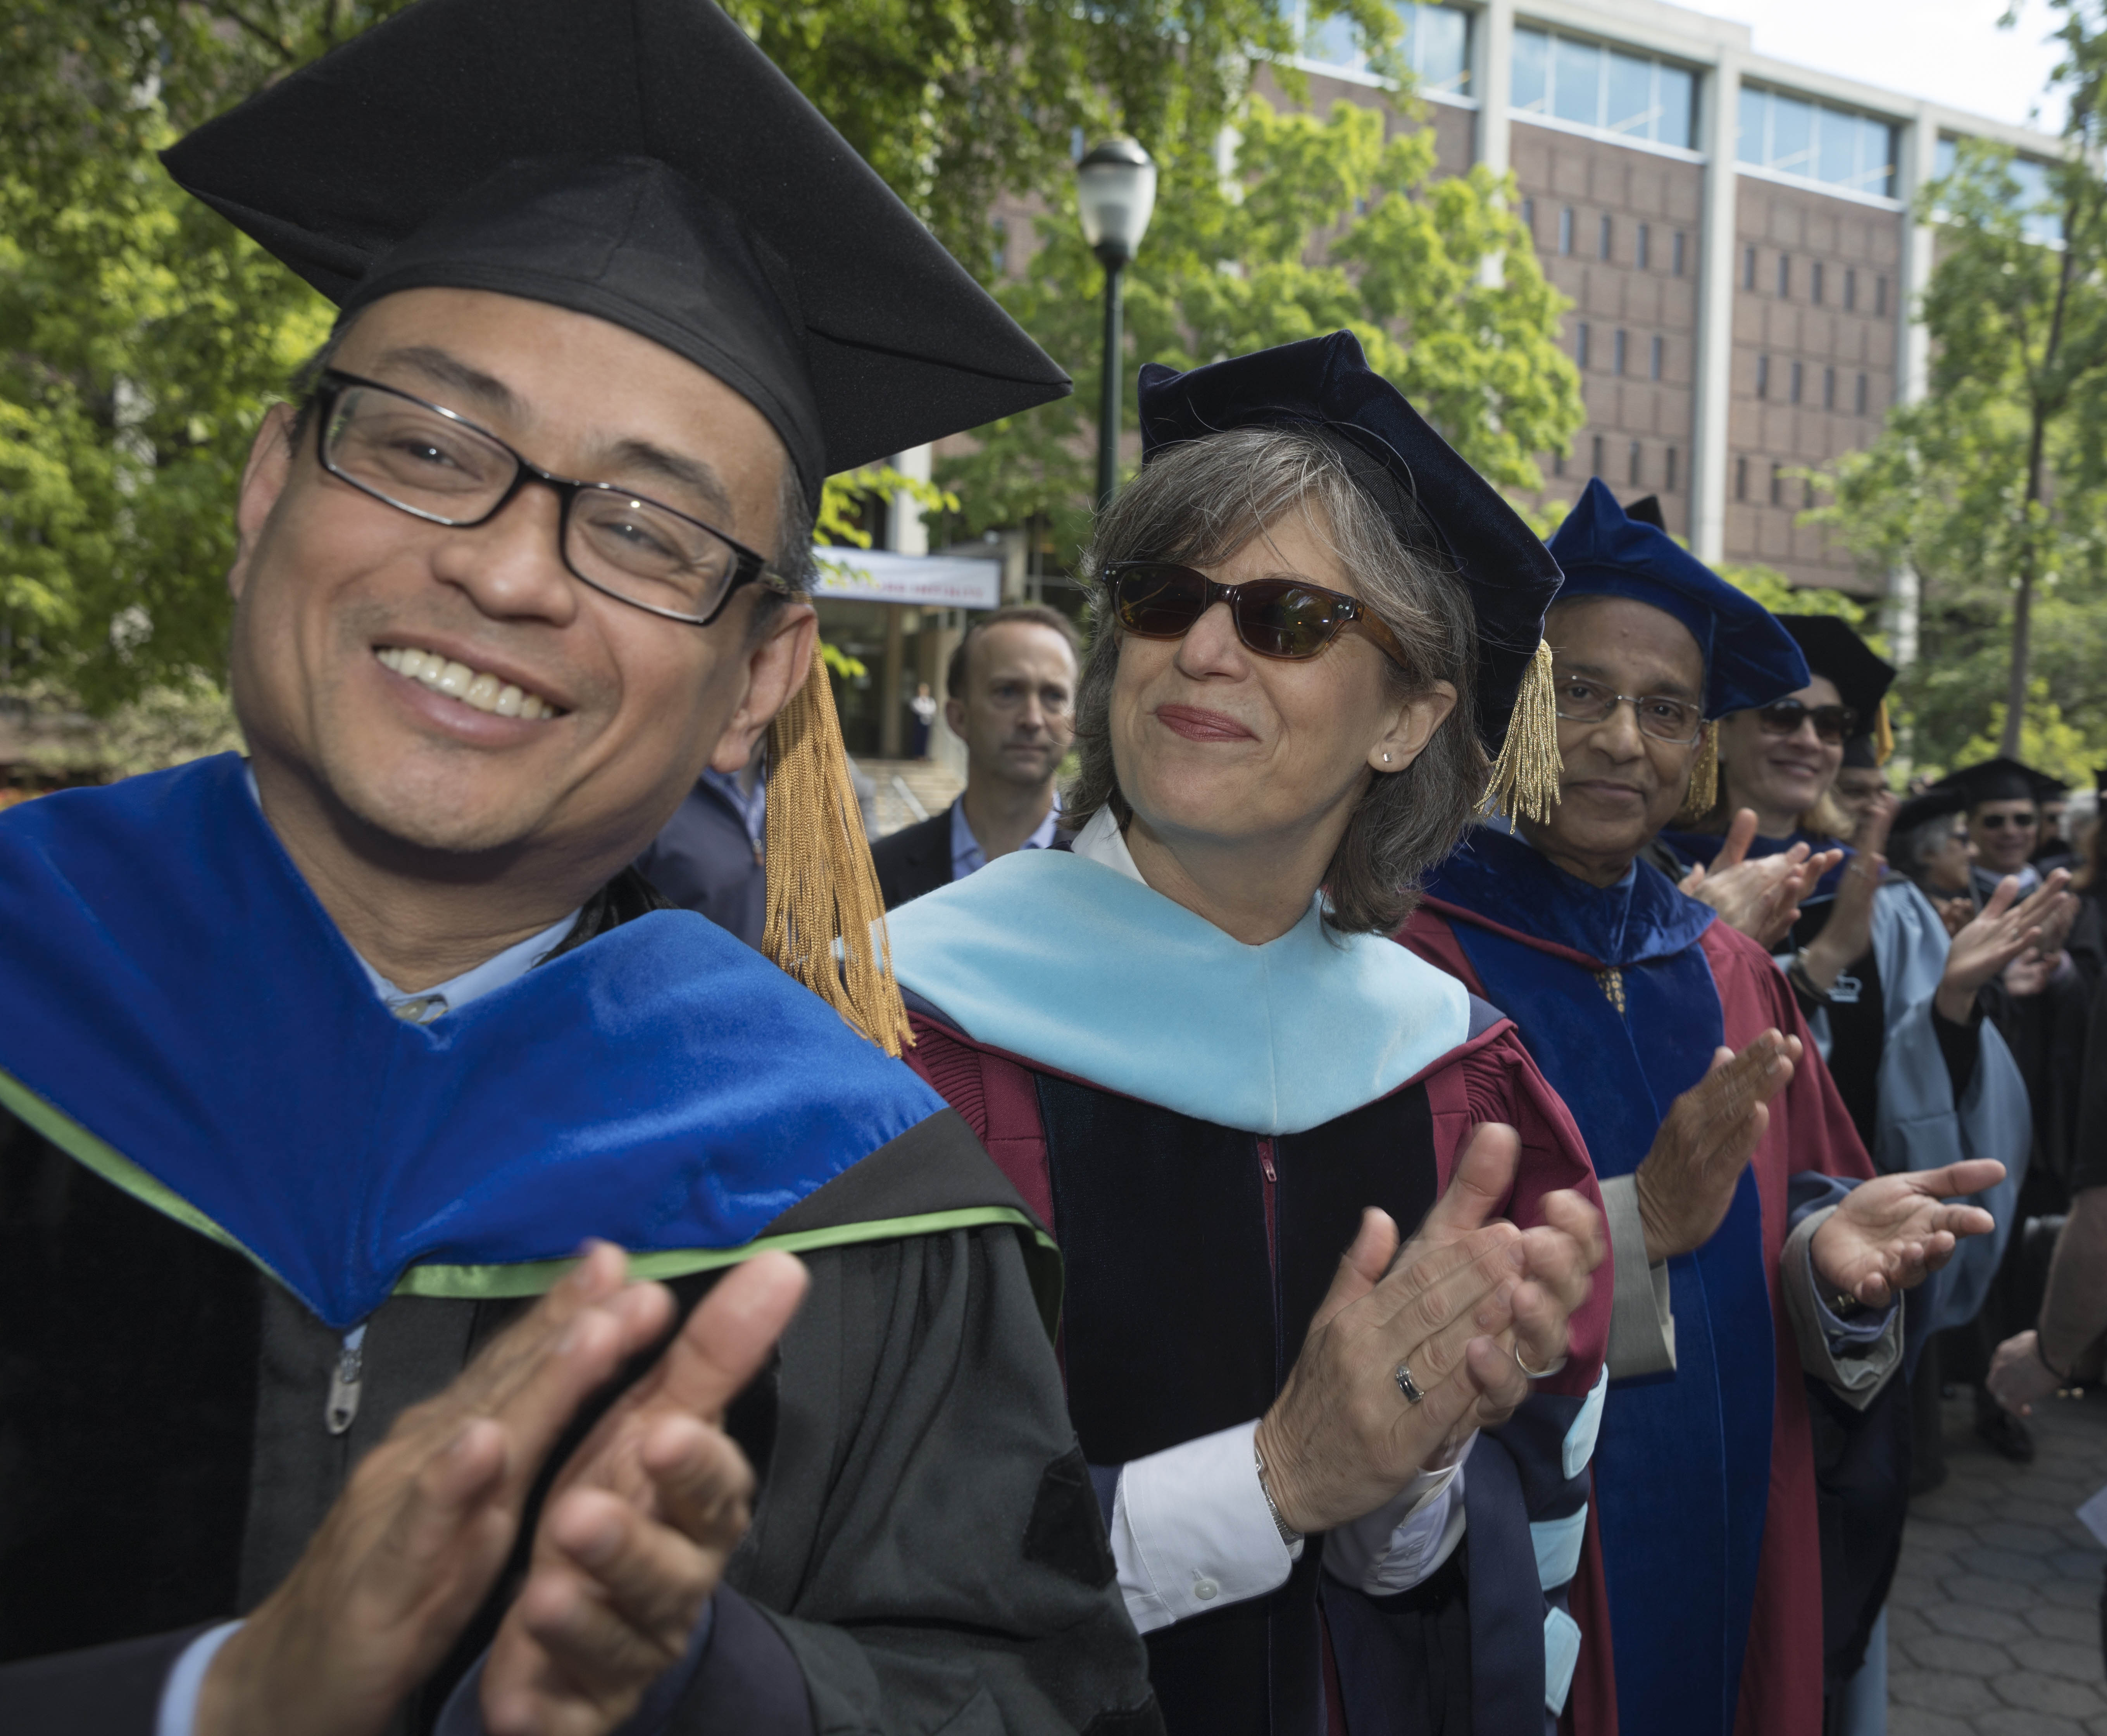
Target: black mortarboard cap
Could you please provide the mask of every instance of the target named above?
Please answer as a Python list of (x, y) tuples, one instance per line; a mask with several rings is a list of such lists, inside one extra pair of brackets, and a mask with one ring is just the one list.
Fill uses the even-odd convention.
[(1440, 539), (1470, 595), (1479, 638), (1476, 727), (1489, 751), (1498, 754), (1541, 639), (1543, 613), (1560, 585), (1559, 567), (1543, 545), (1495, 490), (1448, 445), (1394, 385), (1371, 369), (1354, 335), (1342, 330), (1185, 371), (1151, 362), (1140, 370), (1139, 396), (1143, 464), (1167, 447), (1239, 427), (1269, 426), (1308, 429), (1323, 436), (1354, 478), (1409, 537), (1408, 501)]
[(1958, 790), (1970, 807), (1992, 801), (2027, 801), (2037, 804), (2068, 793), (2068, 784), (2006, 756), (1999, 756), (1955, 770), (1934, 786), (1934, 790)]
[(1635, 522), (1648, 525), (1665, 532), (1666, 527), (1664, 514), (1658, 496), (1649, 495), (1627, 504), (1624, 509), (1626, 516)]
[(771, 422), (814, 496), (820, 478), (1065, 394), (1068, 379), (976, 283), (748, 38), (711, 0), (419, 0), (417, 3), (200, 128), (163, 155), (173, 177), (348, 311), (399, 289), (434, 285), (496, 290), (595, 315), (649, 338), (733, 386)]
[(1645, 603), (1674, 617), (1691, 632), (1704, 656), (1707, 675), (1704, 712), (1708, 719), (1767, 704), (1808, 684), (1806, 661), (1791, 636), (1759, 603), (1720, 578), (1652, 522), (1635, 518), (1618, 505), (1612, 492), (1597, 478), (1592, 480), (1549, 542), (1566, 578), (1561, 600), (1589, 595), (1616, 595)]
[(1857, 712), (1862, 723), (1870, 725), (1898, 671), (1895, 667), (1879, 657), (1848, 623), (1832, 615), (1781, 614), (1776, 617), (1801, 648), (1812, 675), (1826, 677), (1837, 686), (1843, 703)]
[(1897, 810), (1891, 825), (1891, 836), (1898, 839), (1933, 821), (1963, 812), (1970, 804), (1968, 796), (1956, 787), (1936, 786), (1903, 802)]

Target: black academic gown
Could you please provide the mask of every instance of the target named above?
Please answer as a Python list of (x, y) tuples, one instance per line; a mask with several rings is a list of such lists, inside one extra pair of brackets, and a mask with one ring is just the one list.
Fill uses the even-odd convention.
[[(667, 1729), (778, 1736), (824, 1732), (1149, 1732), (1161, 1728), (1062, 1396), (1045, 1325), (1049, 1272), (1021, 1202), (958, 1118), (939, 1108), (788, 1205), (759, 1237), (804, 1247), (811, 1289), (773, 1361), (728, 1419), (760, 1478), (753, 1524), (729, 1564), (707, 1651)], [(532, 1299), (497, 1266), (483, 1295), (386, 1281), (375, 1303), (322, 1314), (222, 1236), (205, 1233), (119, 1155), (80, 1137), (101, 1101), (91, 1091), (58, 1115), (48, 1099), (78, 1080), (23, 1086), (25, 1045), (10, 1038), (0, 1106), (0, 1729), (14, 1736), (150, 1733), (167, 1667), (198, 1632), (254, 1608), (289, 1571), (354, 1469), (405, 1409), (440, 1391)], [(624, 947), (638, 902), (602, 896), (580, 921), (572, 957), (546, 962), (522, 983), (605, 970), (590, 953), (649, 965), (693, 917), (642, 914), (650, 945)], [(487, 1643), (516, 1586), (540, 1504), (536, 1491), (512, 1562), (447, 1662), (399, 1711), (396, 1732), (429, 1731), (451, 1688)], [(227, 796), (223, 774), (180, 854), (194, 864), (255, 815)], [(349, 1318), (366, 1324), (356, 1411), (339, 1432), (327, 1416)], [(22, 886), (40, 858), (13, 828), (0, 833), (0, 897)], [(506, 1013), (470, 1008), (430, 1028), (436, 1054)], [(760, 970), (756, 994), (781, 998), (770, 968), (726, 940), (708, 942), (727, 971)], [(671, 1280), (684, 1315), (725, 1267), (721, 1261)], [(99, 1076), (106, 1096), (169, 1074), (149, 1052), (128, 1074)], [(618, 1204), (578, 1200), (570, 1245)], [(548, 1463), (558, 1466), (594, 1419), (583, 1415)], [(550, 1028), (575, 1057), (581, 1033), (558, 1021)], [(503, 1090), (532, 1094), (526, 1061)], [(189, 787), (148, 792), (166, 813)], [(0, 1021), (34, 1014), (17, 992)], [(285, 1160), (299, 1161), (301, 1129), (287, 1129)], [(237, 1222), (243, 1202), (225, 1198), (219, 1217)]]

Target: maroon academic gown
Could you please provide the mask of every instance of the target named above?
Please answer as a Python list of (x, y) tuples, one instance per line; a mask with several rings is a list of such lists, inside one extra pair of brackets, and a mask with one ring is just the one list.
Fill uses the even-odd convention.
[[(1751, 1160), (1758, 1191), (1777, 1358), (1768, 1497), (1736, 1721), (1737, 1736), (1821, 1736), (1823, 1720), (1823, 1629), (1816, 1483), (1806, 1393), (1779, 1283), (1780, 1259), (1788, 1233), (1787, 1188), (1790, 1176), (1810, 1171), (1853, 1180), (1870, 1179), (1872, 1168), (1785, 979), (1759, 944), (1715, 921), (1698, 940), (1719, 995), (1726, 1044), (1737, 1052), (1769, 1028), (1799, 1038), (1805, 1053), (1791, 1082), (1771, 1106), (1769, 1125)], [(1458, 906), (1430, 898), (1399, 931), (1399, 940), (1420, 957), (1460, 978), (1476, 994), (1487, 994), (1450, 924), (1476, 922), (1573, 967), (1576, 993), (1600, 993), (1580, 971), (1594, 972), (1597, 962), (1576, 951), (1486, 921)], [(1642, 1492), (1613, 1492), (1598, 1465), (1597, 1486), (1605, 1501), (1646, 1498)]]

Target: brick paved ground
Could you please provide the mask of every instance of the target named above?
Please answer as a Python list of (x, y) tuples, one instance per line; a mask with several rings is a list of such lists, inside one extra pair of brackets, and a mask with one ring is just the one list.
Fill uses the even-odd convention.
[(2107, 1394), (2056, 1402), (2038, 1415), (2038, 1456), (2031, 1467), (2010, 1465), (1976, 1441), (1967, 1399), (1948, 1400), (1944, 1420), (1949, 1477), (1943, 1488), (1914, 1502), (1889, 1608), (1890, 1736), (2107, 1736), (2107, 1679), (2103, 1679), (2099, 1603), (2107, 1554), (2077, 1521), (2072, 1510), (2107, 1482)]

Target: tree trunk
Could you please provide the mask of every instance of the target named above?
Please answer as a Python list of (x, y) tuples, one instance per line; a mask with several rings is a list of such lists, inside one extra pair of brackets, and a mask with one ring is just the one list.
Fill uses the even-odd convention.
[(2029, 688), (2031, 608), (2037, 572), (2037, 549), (2032, 510), (2042, 496), (2046, 410), (2037, 398), (2032, 407), (2023, 538), (2018, 588), (2014, 601), (2006, 714), (1997, 751), (2001, 756), (2018, 759)]

